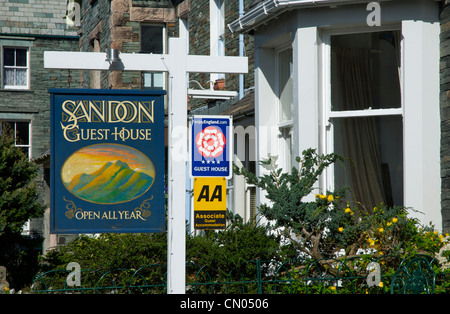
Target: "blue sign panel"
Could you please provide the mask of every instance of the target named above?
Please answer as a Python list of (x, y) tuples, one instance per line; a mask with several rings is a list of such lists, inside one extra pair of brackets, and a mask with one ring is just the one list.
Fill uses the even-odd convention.
[(195, 116), (191, 119), (190, 130), (191, 163), (190, 172), (191, 177), (220, 177), (231, 178), (232, 174), (232, 118), (228, 116)]
[(56, 233), (161, 232), (165, 230), (164, 206), (164, 164), (165, 148), (164, 115), (164, 91), (64, 89), (50, 89), (51, 101), (51, 232)]

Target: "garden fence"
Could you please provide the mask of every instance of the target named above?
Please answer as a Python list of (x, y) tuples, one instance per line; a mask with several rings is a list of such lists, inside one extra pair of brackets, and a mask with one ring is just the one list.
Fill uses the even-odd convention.
[[(382, 256), (375, 259), (364, 256), (359, 256), (343, 260), (335, 259), (320, 260), (294, 259), (285, 262), (267, 261), (246, 261), (227, 269), (217, 269), (212, 266), (200, 266), (191, 261), (186, 263), (186, 294), (296, 294), (300, 293), (309, 294), (376, 294), (399, 293), (426, 293), (433, 294), (450, 293), (448, 278), (449, 274), (441, 270), (438, 261), (428, 256), (418, 256), (408, 259), (403, 259), (397, 256)], [(165, 265), (154, 264), (132, 269), (124, 269), (120, 268), (104, 271), (89, 269), (66, 270), (58, 269), (38, 274), (34, 279), (31, 293), (48, 294), (157, 294), (167, 293), (166, 286), (167, 269)]]

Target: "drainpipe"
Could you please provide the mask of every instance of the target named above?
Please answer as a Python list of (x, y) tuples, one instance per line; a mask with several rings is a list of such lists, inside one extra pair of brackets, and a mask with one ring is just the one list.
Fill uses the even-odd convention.
[[(239, 74), (239, 100), (241, 100), (244, 96), (244, 74)], [(241, 32), (239, 35), (239, 56), (242, 57), (244, 56), (244, 36)], [(244, 14), (244, 0), (239, 0), (239, 19), (241, 19)]]

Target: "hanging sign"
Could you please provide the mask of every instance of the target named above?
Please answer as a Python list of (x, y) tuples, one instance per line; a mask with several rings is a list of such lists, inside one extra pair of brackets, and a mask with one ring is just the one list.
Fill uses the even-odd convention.
[(194, 178), (194, 229), (224, 229), (226, 225), (226, 178), (219, 178), (211, 177), (209, 178)]
[(50, 89), (51, 101), (51, 233), (161, 232), (165, 230), (164, 205), (164, 163), (165, 147), (164, 124), (164, 91), (64, 89)]
[(192, 116), (190, 123), (190, 128), (189, 137), (190, 141), (191, 161), (190, 173), (191, 177), (224, 177), (228, 179), (232, 177), (232, 118), (229, 116)]

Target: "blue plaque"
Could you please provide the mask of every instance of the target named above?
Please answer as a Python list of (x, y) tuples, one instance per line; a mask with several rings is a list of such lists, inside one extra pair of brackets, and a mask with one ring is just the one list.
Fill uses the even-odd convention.
[(51, 107), (51, 233), (102, 233), (115, 232), (120, 233), (163, 232), (165, 228), (164, 166), (165, 146), (164, 117), (164, 91), (124, 90), (56, 89), (50, 89)]
[(190, 140), (191, 162), (190, 173), (191, 177), (220, 177), (231, 178), (232, 174), (232, 118), (229, 116), (192, 116), (190, 123)]

